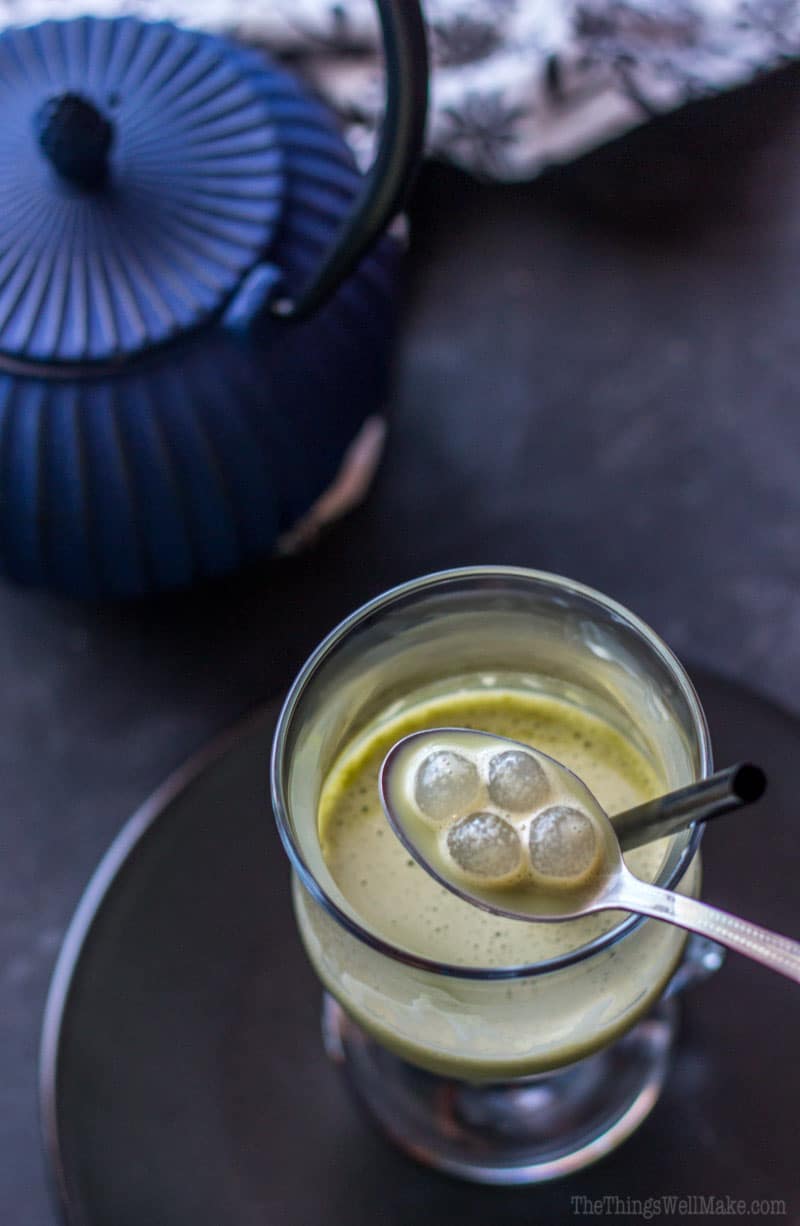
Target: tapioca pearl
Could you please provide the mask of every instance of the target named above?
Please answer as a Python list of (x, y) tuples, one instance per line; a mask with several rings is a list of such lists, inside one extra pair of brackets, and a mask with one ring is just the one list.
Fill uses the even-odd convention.
[(437, 750), (427, 756), (417, 770), (414, 795), (417, 806), (425, 816), (437, 821), (443, 821), (457, 816), (466, 811), (474, 800), (480, 785), (479, 775), (475, 764), (462, 755), (450, 750)]
[(486, 883), (506, 878), (518, 872), (522, 863), (522, 845), (516, 829), (502, 817), (488, 812), (476, 812), (454, 822), (447, 831), (446, 840), (447, 851), (455, 864), (465, 873)]
[(584, 878), (598, 861), (601, 849), (597, 830), (594, 822), (585, 812), (569, 805), (554, 805), (538, 815), (531, 823), (529, 830), (529, 851), (531, 864), (535, 872), (541, 876), (567, 881)]
[(529, 812), (543, 804), (548, 797), (549, 787), (545, 771), (533, 755), (522, 750), (511, 749), (496, 755), (490, 760), (488, 772), (488, 792), (491, 799), (497, 806), (510, 812)]

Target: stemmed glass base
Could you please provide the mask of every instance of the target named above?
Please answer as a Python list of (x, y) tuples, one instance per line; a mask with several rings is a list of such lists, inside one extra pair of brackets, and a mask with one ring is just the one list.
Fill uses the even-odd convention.
[(683, 956), (661, 999), (650, 1013), (615, 1042), (595, 1054), (556, 1071), (499, 1083), (473, 1083), (436, 1076), (400, 1059), (372, 1040), (327, 993), (323, 1000), (322, 1031), (327, 1056), (342, 1067), (354, 1095), (388, 1137), (417, 1160), (460, 1178), (492, 1185), (526, 1185), (554, 1179), (582, 1169), (616, 1148), (642, 1123), (657, 1102), (666, 1074), (679, 1016), (677, 995), (712, 976), (724, 963), (725, 951), (709, 939), (692, 934), (685, 944)]
[(653, 1012), (609, 1047), (563, 1069), (507, 1082), (478, 1084), (439, 1077), (403, 1061), (372, 1040), (329, 995), (324, 997), (322, 1027), (326, 1050), (331, 1059), (340, 1064), (357, 1099), (392, 1141), (419, 1161), (467, 1180), (496, 1185), (530, 1184), (561, 1177), (590, 1164), (619, 1145), (645, 1119), (659, 1097), (676, 1028), (678, 1007), (674, 999), (663, 999)]

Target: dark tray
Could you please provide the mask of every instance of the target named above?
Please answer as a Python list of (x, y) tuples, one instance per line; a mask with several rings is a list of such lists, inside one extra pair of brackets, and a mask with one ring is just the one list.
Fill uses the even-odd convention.
[[(612, 1156), (568, 1181), (527, 1189), (504, 1190), (467, 1186), (418, 1166), (385, 1143), (351, 1102), (339, 1074), (323, 1056), (318, 1029), (319, 988), (299, 946), (289, 902), (288, 869), (266, 802), (268, 750), (277, 707), (273, 704), (174, 775), (123, 830), (96, 872), (72, 924), (54, 978), (45, 1025), (41, 1087), (46, 1144), (67, 1220), (73, 1226), (373, 1226), (405, 1226), (419, 1220), (463, 1226), (577, 1222), (580, 1206), (573, 1198), (731, 1197), (749, 1207), (741, 1220), (758, 1221), (753, 1199), (785, 1201), (785, 1222), (800, 1221), (796, 1126), (800, 1084), (796, 1045), (800, 1000), (793, 985), (733, 955), (720, 975), (688, 996), (673, 1072), (661, 1101), (639, 1132)], [(771, 789), (759, 808), (723, 819), (707, 836), (705, 893), (708, 899), (781, 931), (797, 932), (796, 764), (800, 750), (800, 722), (734, 684), (701, 674), (699, 681), (720, 764), (748, 757), (765, 764)], [(606, 1221), (625, 1221), (625, 1208), (606, 1201)], [(662, 1200), (659, 1221), (682, 1220)]]

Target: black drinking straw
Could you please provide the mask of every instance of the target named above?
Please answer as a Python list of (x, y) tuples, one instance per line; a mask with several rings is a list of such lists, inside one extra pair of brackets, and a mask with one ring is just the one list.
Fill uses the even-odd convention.
[(696, 822), (705, 822), (758, 800), (764, 793), (767, 781), (763, 769), (751, 763), (741, 763), (720, 771), (699, 782), (685, 787), (611, 817), (611, 821), (624, 851), (676, 832)]

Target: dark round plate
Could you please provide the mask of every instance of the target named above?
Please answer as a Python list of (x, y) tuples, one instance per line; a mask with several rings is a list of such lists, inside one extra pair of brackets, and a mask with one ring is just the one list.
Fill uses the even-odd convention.
[[(531, 1189), (504, 1190), (467, 1186), (418, 1166), (383, 1142), (351, 1102), (338, 1073), (323, 1056), (318, 1029), (319, 990), (295, 933), (288, 892), (288, 870), (267, 803), (267, 759), (277, 706), (272, 705), (182, 769), (131, 819), (99, 866), (70, 928), (53, 979), (42, 1040), (41, 1093), (45, 1142), (61, 1203), (69, 1226), (376, 1226), (404, 1226), (419, 1220), (468, 1226), (572, 1223), (580, 1218), (581, 1197), (605, 1198), (607, 1220), (642, 1220), (634, 1201), (661, 1197), (659, 1221), (686, 1219), (686, 1210), (668, 1197), (729, 1197), (748, 1204), (742, 1220), (757, 1221), (754, 1199), (784, 1201), (786, 1222), (800, 1221), (800, 1178), (796, 1158), (800, 1071), (796, 1050), (800, 997), (791, 983), (733, 955), (720, 975), (689, 995), (672, 1077), (658, 1106), (639, 1132), (611, 1157), (568, 1181)], [(700, 675), (699, 688), (710, 719), (718, 764), (751, 757), (769, 770), (770, 790), (758, 808), (722, 819), (707, 835), (705, 896), (787, 934), (797, 933), (798, 815), (795, 775), (800, 757), (800, 721), (731, 683)]]

